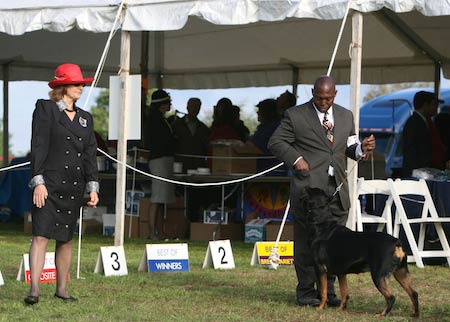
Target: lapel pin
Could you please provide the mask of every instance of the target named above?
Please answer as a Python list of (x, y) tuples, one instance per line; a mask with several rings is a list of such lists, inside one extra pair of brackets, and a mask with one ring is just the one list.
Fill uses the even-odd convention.
[(87, 120), (81, 117), (79, 117), (79, 122), (82, 127), (87, 127)]

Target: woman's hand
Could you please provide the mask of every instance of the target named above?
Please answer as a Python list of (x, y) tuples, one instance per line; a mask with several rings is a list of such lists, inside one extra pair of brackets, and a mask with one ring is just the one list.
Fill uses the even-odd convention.
[(33, 203), (36, 207), (41, 208), (45, 205), (45, 200), (46, 200), (48, 196), (48, 192), (45, 185), (44, 184), (40, 184), (36, 186), (35, 187), (33, 191)]
[(90, 199), (87, 203), (87, 204), (89, 207), (93, 207), (95, 208), (99, 201), (98, 194), (97, 192), (90, 192)]

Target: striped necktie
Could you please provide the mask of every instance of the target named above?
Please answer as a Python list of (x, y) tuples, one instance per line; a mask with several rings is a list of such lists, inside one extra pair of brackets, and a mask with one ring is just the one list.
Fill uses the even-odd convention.
[(326, 132), (326, 135), (330, 145), (332, 145), (334, 140), (333, 127), (333, 125), (331, 121), (329, 121), (327, 117), (328, 113), (329, 112), (325, 112), (322, 124)]

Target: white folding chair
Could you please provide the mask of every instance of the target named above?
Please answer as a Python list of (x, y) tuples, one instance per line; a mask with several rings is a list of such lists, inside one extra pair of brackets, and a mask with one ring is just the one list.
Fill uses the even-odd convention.
[[(394, 236), (398, 238), (401, 226), (403, 227), (405, 234), (410, 246), (413, 255), (408, 257), (408, 261), (414, 261), (419, 268), (424, 268), (423, 258), (437, 257), (446, 258), (450, 266), (450, 248), (444, 231), (442, 227), (442, 222), (450, 223), (450, 217), (439, 217), (432, 198), (425, 180), (421, 179), (419, 181), (413, 180), (398, 180), (387, 179), (391, 189), (391, 193), (396, 207), (396, 211), (394, 223)], [(426, 224), (433, 224), (436, 230), (442, 249), (440, 250), (424, 250)], [(405, 210), (402, 200), (411, 200), (419, 203), (423, 203), (422, 212), (420, 218), (409, 218)], [(413, 224), (419, 224), (419, 232), (417, 242), (410, 225)], [(419, 201), (411, 198), (420, 196), (423, 201)]]
[(373, 195), (373, 201), (376, 195), (383, 195), (388, 196), (381, 216), (369, 214), (362, 208), (360, 202), (356, 202), (356, 225), (357, 231), (363, 232), (363, 224), (368, 223), (373, 223), (378, 224), (377, 231), (383, 231), (384, 227), (386, 227), (386, 232), (392, 236), (392, 213), (391, 209), (393, 201), (390, 192), (390, 188), (386, 180), (366, 180), (362, 177), (357, 179), (357, 193), (358, 197), (365, 197), (367, 201), (368, 195)]

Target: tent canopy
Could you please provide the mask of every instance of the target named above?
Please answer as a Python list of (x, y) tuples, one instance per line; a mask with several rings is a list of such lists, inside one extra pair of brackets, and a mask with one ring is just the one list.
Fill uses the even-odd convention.
[[(171, 0), (127, 0), (119, 29), (131, 31), (131, 73), (140, 73), (143, 66), (148, 64), (149, 86), (156, 87), (159, 80), (165, 88), (220, 88), (285, 85), (295, 83), (312, 83), (317, 76), (326, 72), (348, 0), (297, 1), (293, 0), (263, 1), (245, 0), (205, 0), (193, 1)], [(41, 1), (24, 0), (0, 3), (0, 64), (8, 63), (9, 80), (50, 80), (58, 63), (78, 62), (87, 74), (93, 74), (97, 65), (120, 4), (117, 0), (76, 0), (69, 2), (53, 0)], [(435, 74), (434, 64), (441, 63), (446, 77), (450, 79), (450, 48), (443, 39), (450, 39), (450, 19), (444, 15), (450, 15), (450, 4), (446, 1), (398, 0), (353, 0), (350, 8), (364, 13), (362, 83), (389, 83), (409, 81), (433, 81)], [(351, 28), (348, 22), (337, 54), (332, 76), (341, 84), (349, 83)], [(100, 85), (108, 85), (108, 75), (118, 74), (120, 59), (120, 38), (117, 34), (113, 39)], [(141, 61), (142, 43), (148, 37), (148, 62)], [(150, 31), (144, 34), (138, 31)]]

